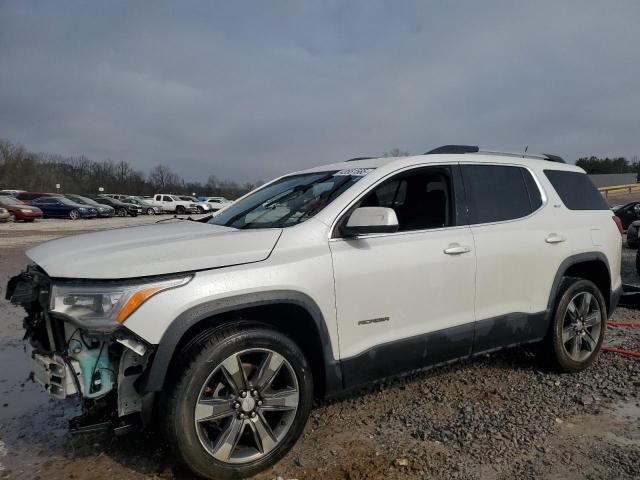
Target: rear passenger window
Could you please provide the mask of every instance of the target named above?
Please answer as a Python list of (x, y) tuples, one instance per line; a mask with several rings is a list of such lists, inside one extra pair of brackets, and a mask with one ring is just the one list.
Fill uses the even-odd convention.
[(587, 175), (579, 172), (575, 172), (556, 170), (544, 170), (545, 174), (567, 208), (573, 210), (608, 210), (609, 208), (607, 204)]
[(516, 219), (524, 217), (536, 210), (542, 205), (542, 197), (534, 179), (526, 169), (514, 166), (490, 165), (461, 165), (466, 192), (468, 199), (471, 224), (478, 224), (496, 222)]

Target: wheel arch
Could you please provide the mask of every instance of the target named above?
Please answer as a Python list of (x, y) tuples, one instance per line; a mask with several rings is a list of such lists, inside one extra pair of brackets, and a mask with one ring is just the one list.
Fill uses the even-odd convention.
[(240, 295), (211, 301), (195, 306), (178, 316), (163, 335), (157, 347), (150, 366), (141, 380), (140, 388), (145, 392), (157, 392), (162, 390), (170, 378), (169, 374), (179, 355), (200, 337), (207, 334), (213, 329), (219, 328), (241, 319), (259, 321), (288, 335), (299, 344), (311, 365), (316, 395), (322, 397), (334, 394), (343, 389), (342, 374), (339, 361), (335, 359), (324, 317), (316, 303), (307, 295), (296, 291), (272, 291)]
[(601, 252), (594, 251), (577, 254), (566, 258), (560, 265), (554, 279), (549, 298), (548, 307), (549, 315), (553, 315), (560, 286), (564, 277), (574, 277), (586, 279), (592, 281), (600, 290), (605, 300), (608, 315), (612, 307), (616, 307), (611, 286), (611, 275), (610, 266), (607, 257)]

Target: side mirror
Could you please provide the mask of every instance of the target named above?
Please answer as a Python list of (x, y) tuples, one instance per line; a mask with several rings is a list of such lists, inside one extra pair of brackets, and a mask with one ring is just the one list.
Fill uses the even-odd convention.
[(397, 231), (399, 227), (397, 216), (393, 209), (384, 207), (360, 207), (353, 212), (344, 226), (340, 228), (340, 232), (343, 237), (353, 237), (366, 234), (387, 233), (393, 233)]

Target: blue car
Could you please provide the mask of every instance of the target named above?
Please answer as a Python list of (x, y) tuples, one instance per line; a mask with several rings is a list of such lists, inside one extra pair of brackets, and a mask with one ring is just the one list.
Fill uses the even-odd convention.
[(89, 206), (76, 203), (66, 198), (65, 197), (54, 197), (41, 197), (33, 200), (30, 204), (36, 206), (42, 210), (44, 218), (68, 218), (74, 220), (81, 218), (95, 218), (98, 213), (96, 209)]

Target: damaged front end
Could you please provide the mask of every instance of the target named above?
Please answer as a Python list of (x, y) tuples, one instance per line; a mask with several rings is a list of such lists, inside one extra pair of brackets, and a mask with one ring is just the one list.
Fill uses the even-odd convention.
[(122, 326), (123, 321), (151, 296), (163, 290), (185, 284), (188, 278), (157, 278), (152, 281), (124, 282), (113, 281), (105, 282), (74, 280), (52, 280), (40, 267), (32, 265), (8, 282), (6, 297), (11, 303), (23, 307), (27, 314), (24, 320), (26, 350), (32, 361), (33, 379), (44, 387), (52, 396), (61, 399), (77, 395), (82, 399), (83, 415), (71, 421), (71, 429), (76, 432), (112, 429), (117, 433), (122, 433), (145, 423), (151, 411), (153, 398), (142, 393), (138, 386), (153, 352), (152, 347)]

